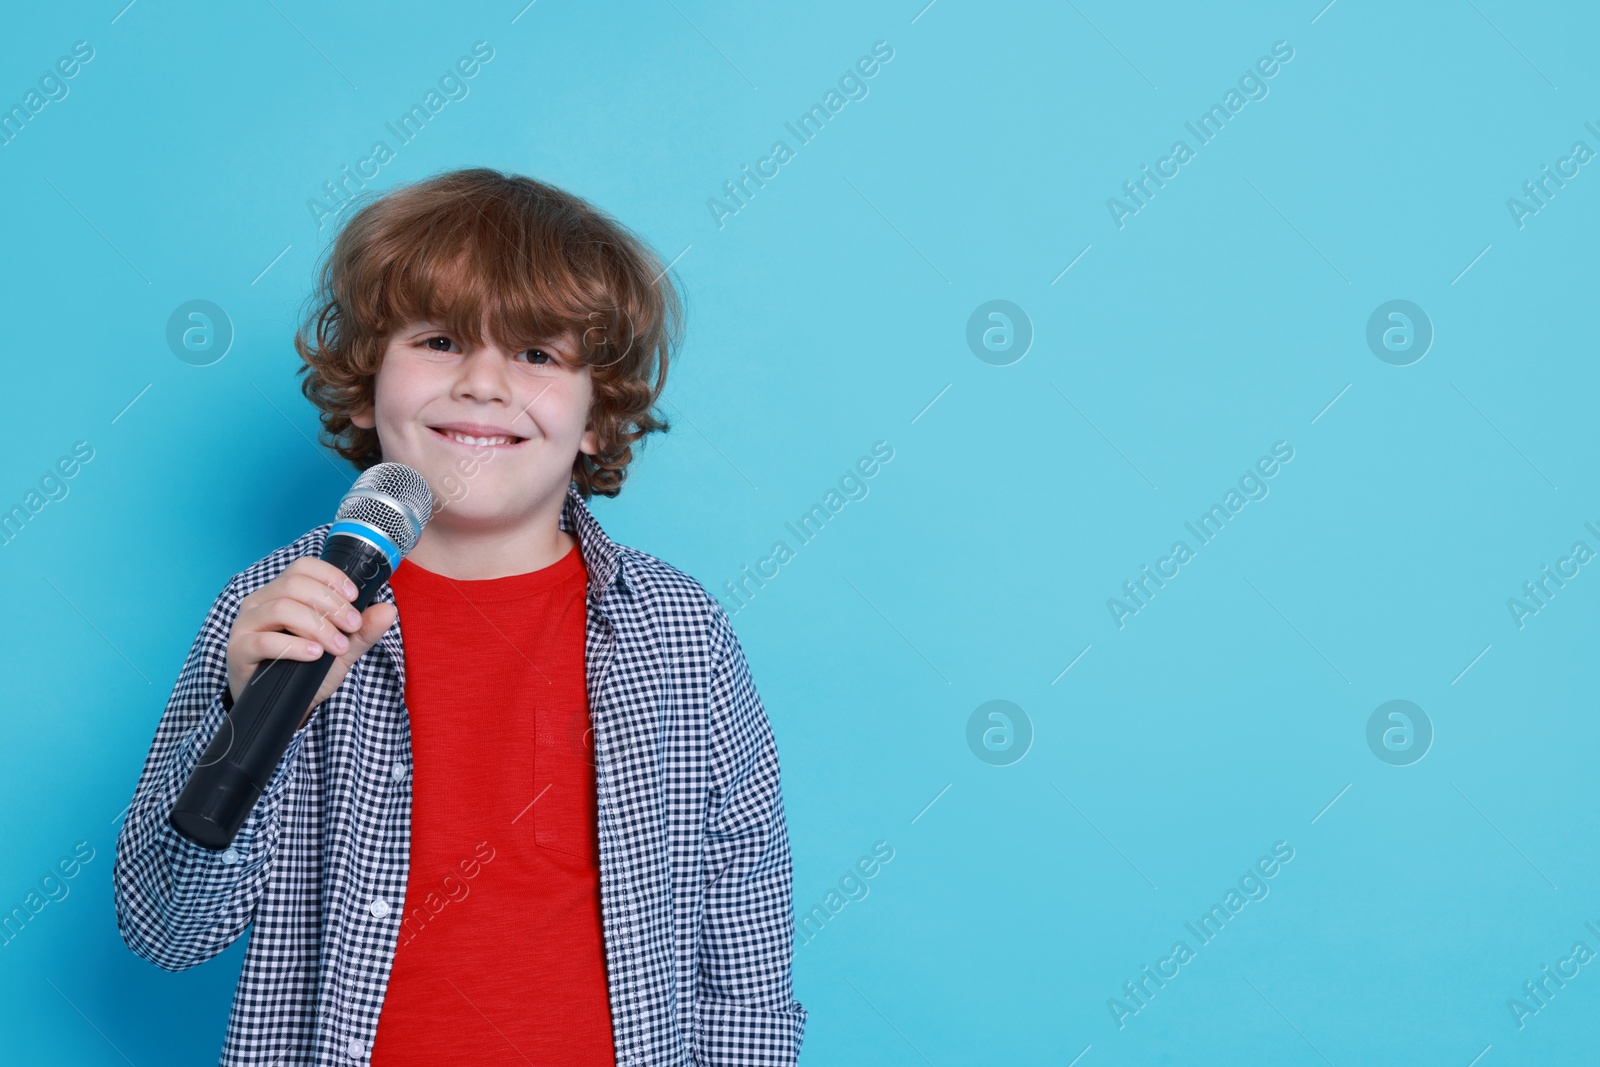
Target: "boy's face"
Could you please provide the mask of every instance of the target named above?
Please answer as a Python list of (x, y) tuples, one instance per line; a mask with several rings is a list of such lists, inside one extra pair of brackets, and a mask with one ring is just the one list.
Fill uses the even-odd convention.
[[(559, 514), (578, 451), (593, 455), (598, 449), (596, 433), (587, 426), (592, 394), (591, 368), (578, 365), (578, 338), (574, 332), (515, 352), (495, 342), (470, 348), (436, 324), (414, 321), (390, 336), (375, 382), (373, 406), (351, 416), (355, 425), (377, 430), (384, 461), (402, 462), (423, 474), (435, 494), (436, 512), (431, 522), (463, 527), (510, 526), (536, 521), (551, 509)], [(494, 443), (461, 442), (443, 431), (448, 426)], [(499, 435), (511, 435), (518, 439), (507, 445)]]

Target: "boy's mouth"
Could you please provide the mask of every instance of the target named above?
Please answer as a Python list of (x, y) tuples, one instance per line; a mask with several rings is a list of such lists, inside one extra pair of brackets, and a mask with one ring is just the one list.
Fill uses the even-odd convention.
[(465, 434), (458, 431), (441, 429), (437, 427), (428, 427), (434, 434), (446, 441), (466, 447), (486, 447), (505, 448), (516, 447), (528, 439), (514, 435), (477, 435)]

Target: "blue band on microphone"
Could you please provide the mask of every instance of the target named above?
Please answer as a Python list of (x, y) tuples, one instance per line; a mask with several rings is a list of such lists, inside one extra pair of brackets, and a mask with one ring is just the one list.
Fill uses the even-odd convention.
[(329, 532), (329, 536), (342, 533), (357, 537), (377, 545), (387, 555), (391, 573), (398, 567), (401, 559), (400, 549), (388, 537), (374, 527), (364, 523), (346, 520), (333, 523)]

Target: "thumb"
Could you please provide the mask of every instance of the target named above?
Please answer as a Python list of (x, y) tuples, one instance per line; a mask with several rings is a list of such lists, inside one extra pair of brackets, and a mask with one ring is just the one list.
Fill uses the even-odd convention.
[(371, 648), (394, 623), (399, 615), (395, 604), (388, 602), (380, 602), (370, 606), (362, 614), (362, 624), (356, 632), (350, 635), (350, 648), (348, 652), (352, 660), (357, 658)]

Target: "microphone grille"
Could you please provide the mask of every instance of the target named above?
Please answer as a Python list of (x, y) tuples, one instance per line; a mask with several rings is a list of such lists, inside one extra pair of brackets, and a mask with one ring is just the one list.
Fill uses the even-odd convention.
[(341, 502), (336, 517), (338, 521), (355, 521), (365, 523), (384, 533), (398, 548), (402, 557), (413, 548), (433, 510), (433, 496), (425, 478), (413, 468), (399, 462), (381, 462), (363, 471)]

